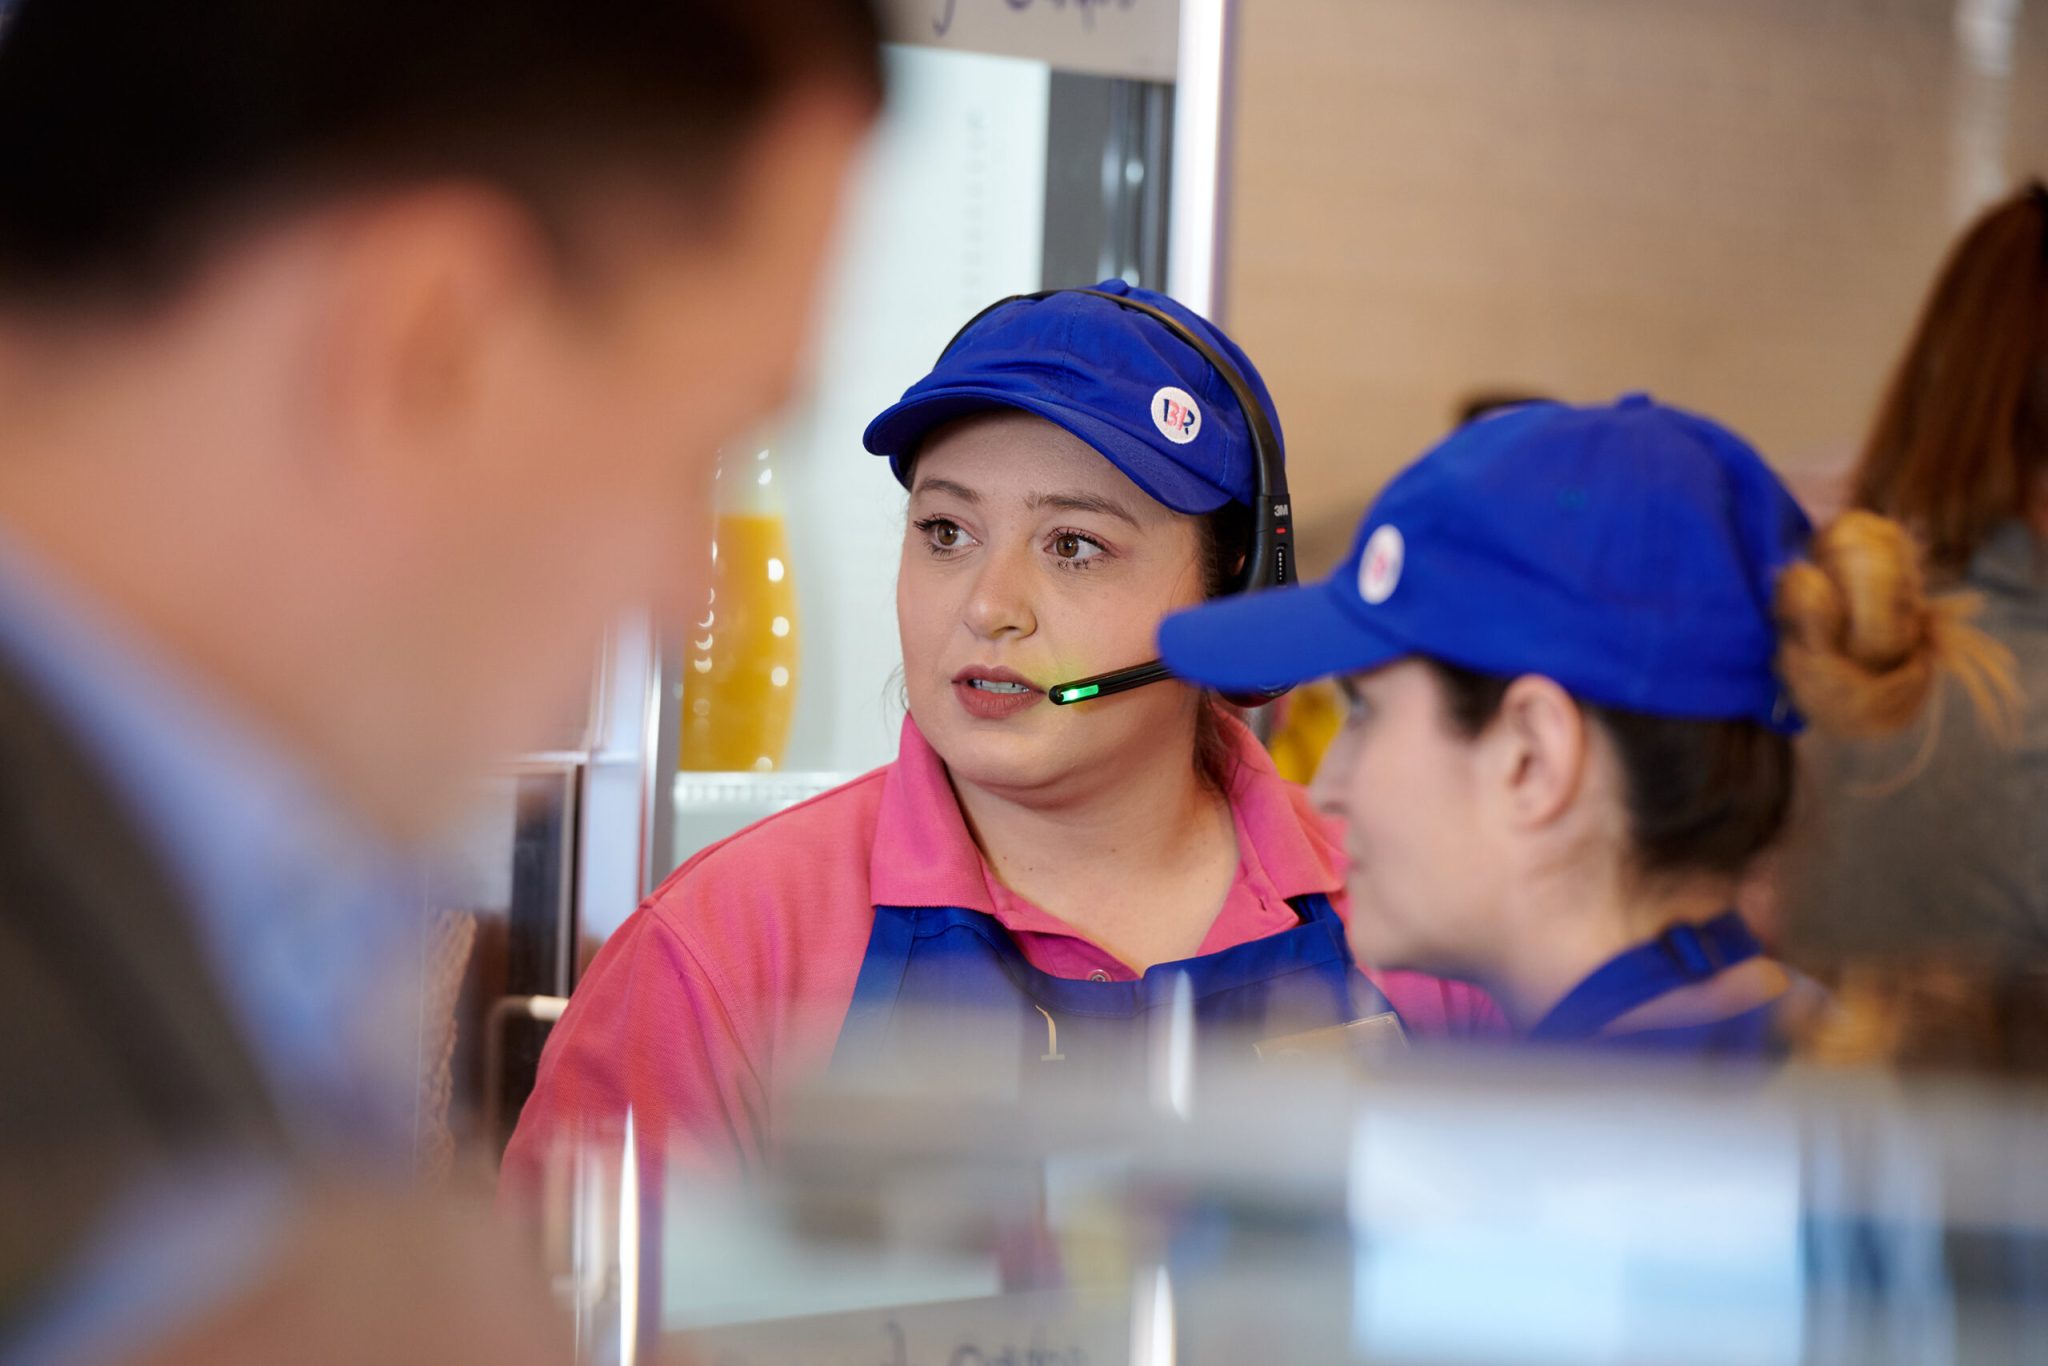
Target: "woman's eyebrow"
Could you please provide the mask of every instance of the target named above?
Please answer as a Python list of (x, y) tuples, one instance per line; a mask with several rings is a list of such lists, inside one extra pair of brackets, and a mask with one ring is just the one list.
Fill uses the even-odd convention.
[(926, 494), (938, 494), (949, 495), (966, 503), (978, 505), (982, 501), (981, 496), (976, 490), (955, 482), (940, 478), (930, 478), (919, 481), (912, 493), (913, 497)]
[(1066, 511), (1101, 514), (1119, 519), (1135, 528), (1139, 525), (1136, 518), (1122, 505), (1109, 498), (1083, 493), (1037, 495), (1030, 502), (1034, 509), (1049, 508)]

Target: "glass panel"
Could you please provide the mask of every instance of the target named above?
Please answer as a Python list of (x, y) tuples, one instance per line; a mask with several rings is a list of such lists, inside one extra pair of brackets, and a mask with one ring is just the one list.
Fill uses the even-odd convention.
[[(1044, 247), (1050, 68), (1032, 61), (893, 46), (886, 50), (892, 103), (857, 186), (820, 329), (815, 385), (804, 403), (758, 442), (760, 449), (731, 453), (720, 481), (731, 507), (743, 482), (750, 506), (727, 522), (722, 554), (761, 562), (760, 596), (795, 602), (793, 614), (767, 603), (726, 603), (729, 622), (744, 610), (785, 631), (760, 641), (766, 686), (795, 692), (788, 719), (758, 728), (766, 736), (788, 725), (773, 781), (686, 771), (675, 778), (674, 862), (777, 809), (891, 759), (901, 718), (893, 597), (904, 497), (883, 464), (860, 446), (864, 425), (928, 367), (965, 318), (996, 298), (1039, 288)], [(709, 633), (693, 621), (681, 638), (680, 671), (711, 658), (691, 651)], [(676, 689), (676, 706), (726, 701)], [(757, 482), (770, 471), (780, 499), (759, 499)]]

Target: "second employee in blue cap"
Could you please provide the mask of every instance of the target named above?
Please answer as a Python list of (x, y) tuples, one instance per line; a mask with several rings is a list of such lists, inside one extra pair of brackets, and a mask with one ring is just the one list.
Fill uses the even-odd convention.
[(1531, 403), (1464, 427), (1396, 478), (1366, 515), (1347, 561), (1324, 583), (1199, 608), (1165, 622), (1159, 645), (1176, 674), (1226, 689), (1279, 686), (1336, 674), (1350, 699), (1350, 716), (1315, 783), (1319, 805), (1347, 823), (1354, 949), (1382, 965), (1422, 970), (1486, 986), (1520, 1033), (1531, 1039), (1752, 1058), (1783, 1050), (1800, 991), (1733, 908), (1739, 882), (1786, 827), (1793, 789), (1793, 735), (1806, 721), (1856, 736), (1911, 722), (1943, 672), (1955, 673), (1993, 715), (2005, 676), (1996, 648), (1965, 623), (1962, 604), (1926, 598), (1915, 544), (1895, 522), (1852, 512), (1819, 535), (1755, 450), (1717, 423), (1637, 395), (1600, 407)]
[[(1055, 707), (1047, 689), (1149, 660), (1166, 614), (1231, 590), (1246, 558), (1259, 461), (1226, 365), (1277, 435), (1279, 421), (1251, 362), (1220, 330), (1166, 296), (1116, 283), (1007, 301), (970, 323), (928, 374), (871, 423), (865, 439), (909, 492), (896, 605), (909, 713), (893, 764), (714, 846), (687, 864), (607, 943), (551, 1040), (507, 1168), (534, 1173), (549, 1137), (633, 1112), (645, 1152), (680, 1143), (722, 1165), (767, 1158), (789, 1089), (831, 1068), (967, 1072), (976, 1087), (1016, 1097), (1086, 1079), (1112, 1097), (1146, 1094), (1161, 1058), (1192, 1041), (1195, 1054), (1333, 1048), (1390, 1035), (1391, 1005), (1413, 1034), (1493, 1030), (1500, 1018), (1478, 990), (1405, 974), (1366, 976), (1348, 949), (1342, 854), (1327, 823), (1213, 696), (1174, 680)], [(1148, 310), (1160, 310), (1202, 344), (1198, 349)]]

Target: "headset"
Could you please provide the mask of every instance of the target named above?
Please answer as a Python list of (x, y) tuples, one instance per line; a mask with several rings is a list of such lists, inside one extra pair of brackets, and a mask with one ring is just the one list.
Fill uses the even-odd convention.
[[(1255, 467), (1252, 540), (1235, 594), (1250, 593), (1293, 583), (1291, 508), (1281, 445), (1264, 409), (1244, 377), (1231, 361), (1176, 317), (1143, 301), (1091, 288), (1049, 290), (1009, 296), (982, 309), (964, 324), (940, 352), (940, 363), (959, 341), (987, 316), (1014, 303), (1040, 300), (1063, 294), (1090, 295), (1154, 319), (1205, 361), (1225, 382), (1247, 421)], [(1157, 660), (1056, 685), (1046, 690), (1050, 702), (1063, 706), (1127, 691), (1174, 677), (1162, 661)], [(1286, 692), (1286, 688), (1249, 694), (1226, 694), (1228, 700), (1239, 706), (1260, 706)]]

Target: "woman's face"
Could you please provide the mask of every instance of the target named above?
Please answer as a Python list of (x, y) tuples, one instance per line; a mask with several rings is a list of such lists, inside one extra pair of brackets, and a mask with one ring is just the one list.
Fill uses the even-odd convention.
[(1024, 800), (1067, 801), (1081, 784), (1102, 785), (1169, 743), (1191, 760), (1198, 694), (1187, 686), (1168, 682), (1060, 708), (1046, 700), (1048, 687), (1153, 659), (1156, 628), (1164, 615), (1202, 600), (1199, 523), (1154, 501), (1094, 449), (1049, 421), (1001, 410), (941, 428), (924, 446), (916, 463), (898, 584), (897, 605), (910, 712), (956, 780)]
[(1454, 732), (1438, 682), (1424, 662), (1406, 660), (1341, 681), (1350, 706), (1346, 722), (1326, 753), (1312, 788), (1318, 808), (1342, 820), (1349, 859), (1350, 939), (1355, 956), (1377, 968), (1417, 970), (1467, 978), (1477, 973), (1497, 932), (1499, 858), (1488, 837), (1493, 825), (1481, 797), (1482, 745)]

